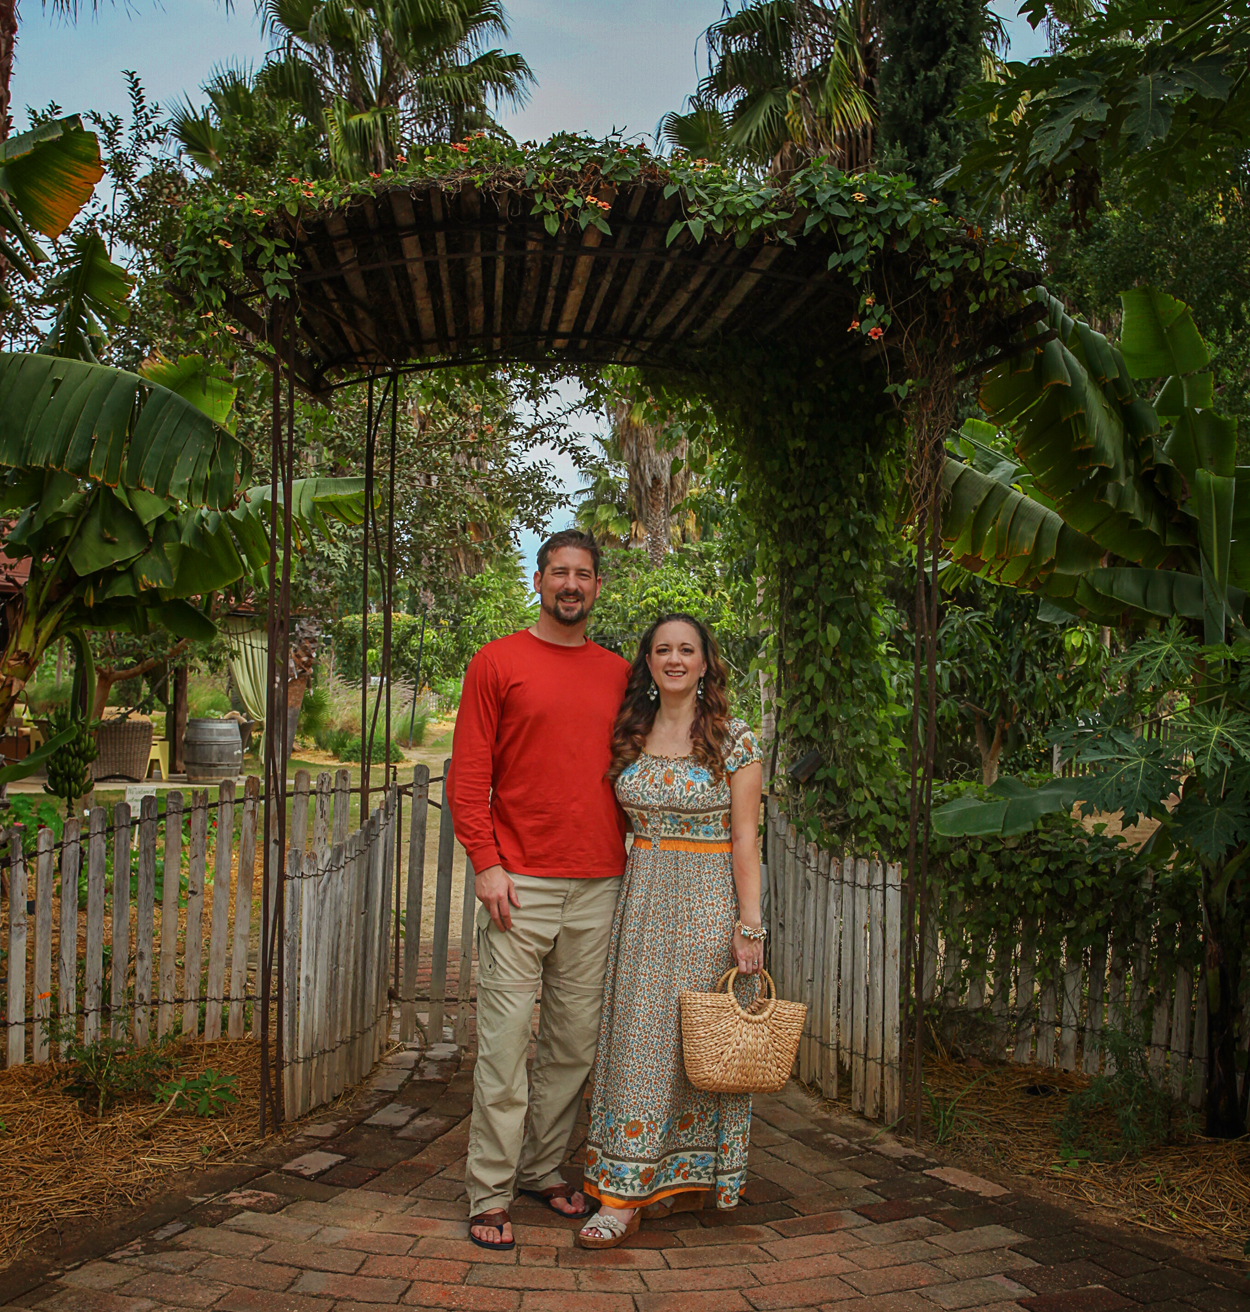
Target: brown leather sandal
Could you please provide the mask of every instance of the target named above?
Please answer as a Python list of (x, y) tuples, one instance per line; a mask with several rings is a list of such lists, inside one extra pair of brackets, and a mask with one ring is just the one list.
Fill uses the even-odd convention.
[[(469, 1218), (469, 1239), (476, 1245), (485, 1249), (496, 1251), (511, 1251), (515, 1246), (515, 1238), (503, 1240), (503, 1226), (511, 1223), (509, 1214), (503, 1209), (492, 1209)], [(501, 1242), (493, 1242), (476, 1236), (471, 1232), (474, 1226), (499, 1230)]]
[(558, 1215), (570, 1219), (579, 1219), (589, 1215), (592, 1209), (584, 1199), (582, 1211), (566, 1212), (553, 1206), (551, 1201), (556, 1198), (570, 1200), (573, 1193), (579, 1192), (566, 1183), (562, 1183), (540, 1190), (521, 1188), (518, 1193), (541, 1202)]

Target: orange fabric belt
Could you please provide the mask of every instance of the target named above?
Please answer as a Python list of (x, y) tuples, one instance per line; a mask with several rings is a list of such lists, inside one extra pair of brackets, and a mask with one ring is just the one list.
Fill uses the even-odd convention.
[(732, 841), (721, 841), (709, 840), (705, 841), (673, 838), (662, 838), (656, 841), (646, 836), (635, 836), (633, 847), (645, 850), (657, 847), (661, 850), (668, 850), (701, 853), (732, 853)]

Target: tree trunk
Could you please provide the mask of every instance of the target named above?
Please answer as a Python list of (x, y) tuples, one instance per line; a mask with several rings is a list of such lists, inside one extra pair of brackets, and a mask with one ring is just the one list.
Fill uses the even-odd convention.
[(10, 110), (13, 61), (18, 29), (17, 0), (0, 0), (0, 141), (6, 140), (12, 129)]
[[(167, 737), (171, 743), (170, 758), (170, 773), (185, 773), (184, 750), (185, 737), (188, 715), (188, 668), (184, 665), (176, 668), (174, 672), (174, 684), (171, 713), (167, 722)], [(172, 734), (170, 731), (172, 720)]]
[(1247, 1096), (1250, 1092), (1250, 1069), (1246, 1072), (1239, 1088), (1236, 1060), (1236, 1032), (1239, 1010), (1245, 927), (1236, 911), (1236, 891), (1229, 890), (1222, 910), (1217, 906), (1210, 885), (1214, 876), (1204, 869), (1203, 884), (1208, 1000), (1206, 1135), (1212, 1138), (1236, 1139), (1246, 1132)]
[(121, 670), (96, 666), (96, 682), (91, 717), (92, 721), (102, 719), (112, 687), (116, 684), (145, 674), (163, 662), (172, 659), (182, 653), (189, 646), (189, 640), (183, 639), (166, 655), (150, 657), (128, 668)]
[(668, 518), (665, 505), (665, 490), (660, 478), (653, 478), (648, 491), (647, 551), (652, 567), (657, 569), (661, 566), (668, 547)]
[(34, 676), (44, 652), (49, 635), (41, 636), (41, 626), (30, 612), (26, 602), (26, 589), (3, 602), (6, 641), (3, 655), (0, 659), (0, 733), (4, 729), (20, 694), (26, 685)]
[(1005, 741), (1006, 730), (1010, 727), (1010, 722), (998, 717), (993, 738), (989, 737), (986, 717), (978, 710), (974, 710), (974, 717), (977, 746), (982, 760), (982, 783), (986, 786), (994, 784), (997, 780), (999, 773), (999, 764)]

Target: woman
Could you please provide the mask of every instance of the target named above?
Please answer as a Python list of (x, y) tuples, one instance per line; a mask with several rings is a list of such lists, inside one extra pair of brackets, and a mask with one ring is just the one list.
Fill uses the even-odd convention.
[(681, 1048), (679, 994), (684, 989), (711, 991), (729, 966), (757, 975), (763, 955), (758, 838), (761, 791), (760, 750), (746, 723), (728, 717), (725, 671), (713, 637), (701, 621), (682, 613), (657, 619), (642, 638), (614, 729), (611, 778), (636, 835), (624, 876), (611, 936), (586, 1156), (584, 1192), (599, 1202), (599, 1210), (579, 1232), (578, 1243), (587, 1248), (614, 1247), (638, 1229), (644, 1206), (665, 1212), (700, 1209), (710, 1188), (720, 1209), (736, 1207), (745, 1174), (751, 1096), (701, 1093), (686, 1078)]

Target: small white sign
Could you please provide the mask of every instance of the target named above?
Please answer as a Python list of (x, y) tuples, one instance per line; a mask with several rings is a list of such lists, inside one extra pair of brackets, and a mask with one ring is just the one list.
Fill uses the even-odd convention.
[(142, 784), (126, 785), (124, 801), (130, 806), (132, 816), (138, 816), (142, 799), (146, 796), (157, 796), (157, 790), (149, 784)]

